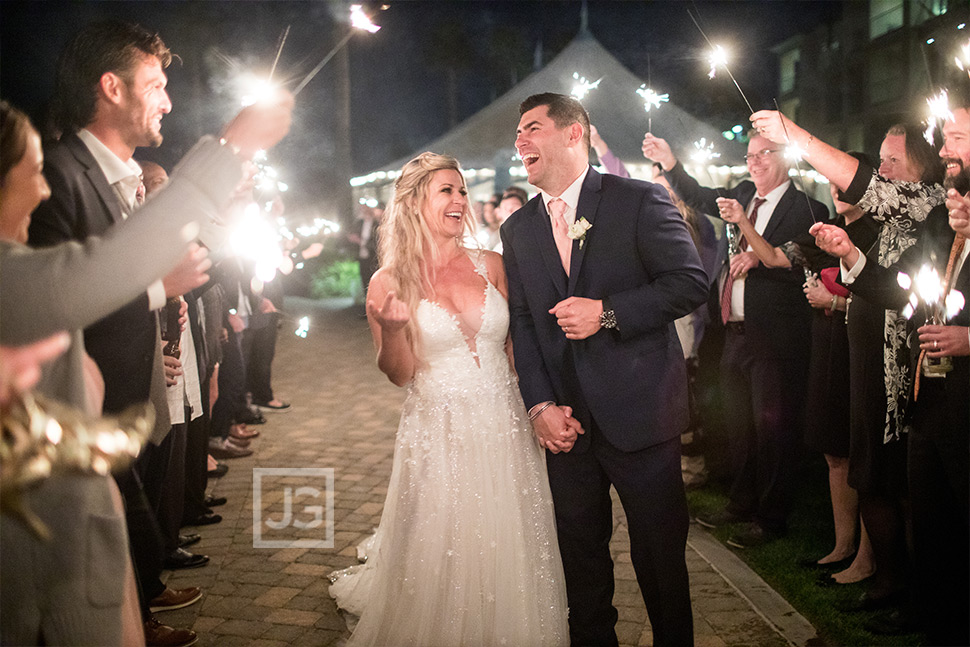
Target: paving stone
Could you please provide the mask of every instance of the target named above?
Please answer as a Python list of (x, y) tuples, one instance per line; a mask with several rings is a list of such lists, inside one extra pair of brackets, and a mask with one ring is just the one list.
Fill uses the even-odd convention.
[(280, 607), (285, 605), (296, 596), (301, 593), (301, 589), (285, 587), (273, 587), (258, 597), (253, 600), (253, 604), (257, 605), (273, 607)]
[(282, 624), (304, 626), (312, 626), (321, 616), (320, 612), (306, 611), (284, 608), (273, 610), (265, 619), (266, 622), (277, 624)]
[(223, 618), (208, 616), (199, 616), (191, 628), (198, 633), (207, 633), (212, 631), (218, 625), (227, 621)]
[(271, 626), (266, 632), (262, 634), (262, 638), (276, 640), (280, 640), (290, 644), (301, 636), (306, 633), (305, 627), (296, 625), (281, 625), (277, 624)]
[(215, 626), (212, 632), (216, 634), (226, 634), (250, 638), (258, 638), (268, 628), (264, 623), (252, 620), (232, 619)]
[[(313, 310), (306, 302), (287, 300), (287, 312), (312, 314), (315, 326), (306, 339), (280, 333), (274, 373), (274, 391), (294, 405), (287, 415), (268, 415), (251, 457), (227, 461), (230, 469), (225, 478), (209, 481), (209, 491), (230, 498), (219, 510), (224, 522), (203, 528), (198, 550), (213, 559), (204, 570), (167, 574), (169, 585), (190, 586), (205, 580), (206, 596), (201, 603), (166, 615), (200, 632), (200, 646), (322, 647), (341, 645), (349, 635), (343, 618), (328, 593), (327, 573), (356, 563), (356, 545), (372, 533), (378, 525), (386, 495), (403, 392), (381, 375), (374, 364), (373, 347), (367, 326), (354, 311)], [(253, 531), (253, 488), (255, 467), (312, 467), (334, 468), (334, 546), (331, 550), (296, 547), (255, 548)], [(689, 547), (686, 554), (694, 608), (695, 644), (699, 647), (742, 647), (747, 644), (772, 647), (786, 644), (699, 552)], [(618, 499), (613, 492), (614, 535), (610, 547), (615, 566), (619, 640), (622, 646), (652, 645), (652, 634), (630, 559), (626, 518)], [(302, 476), (265, 477), (260, 509), (274, 519), (283, 519), (283, 485), (306, 485)], [(285, 527), (270, 538), (289, 541), (306, 535), (306, 531)]]

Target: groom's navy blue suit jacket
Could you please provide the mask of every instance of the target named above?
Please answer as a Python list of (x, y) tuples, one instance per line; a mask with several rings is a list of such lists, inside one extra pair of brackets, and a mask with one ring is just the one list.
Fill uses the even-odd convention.
[[(672, 322), (706, 302), (709, 281), (681, 215), (662, 186), (600, 173), (591, 168), (584, 181), (577, 209), (577, 220), (584, 217), (591, 225), (582, 244), (574, 240), (568, 280), (561, 263), (548, 216), (540, 196), (533, 198), (502, 225), (503, 254), (509, 283), (510, 325), (517, 373), (526, 408), (548, 400), (575, 408), (574, 414), (588, 431), (591, 416), (608, 441), (623, 451), (637, 451), (681, 434), (688, 424), (686, 370), (683, 352)], [(570, 296), (609, 300), (618, 320), (618, 330), (602, 329), (586, 340), (568, 341), (549, 309)], [(582, 437), (576, 448), (582, 452)]]

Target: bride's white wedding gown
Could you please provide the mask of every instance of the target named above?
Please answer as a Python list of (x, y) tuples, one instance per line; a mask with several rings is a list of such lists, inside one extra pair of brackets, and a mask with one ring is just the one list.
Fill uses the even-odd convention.
[(397, 436), (393, 467), (381, 522), (375, 538), (362, 545), (368, 553), (366, 563), (332, 574), (331, 592), (340, 607), (360, 618), (348, 645), (438, 646), (447, 647), (486, 645), (525, 647), (568, 644), (566, 596), (543, 453), (534, 438), (505, 350), (509, 318), (506, 300), (487, 280), (480, 258), (476, 270), (485, 280), (480, 330), (467, 340), (455, 315), (436, 302), (421, 300), (415, 314), (423, 363), (408, 388)]

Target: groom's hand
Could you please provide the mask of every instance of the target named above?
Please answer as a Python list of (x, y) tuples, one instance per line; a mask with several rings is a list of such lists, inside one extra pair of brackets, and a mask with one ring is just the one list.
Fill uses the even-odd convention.
[(580, 340), (591, 336), (600, 330), (600, 317), (603, 312), (602, 301), (579, 297), (570, 297), (554, 305), (548, 312), (557, 317), (557, 323), (563, 330), (567, 339)]
[(540, 445), (553, 453), (566, 452), (570, 451), (575, 443), (578, 435), (584, 433), (579, 421), (572, 417), (572, 408), (567, 406), (548, 406), (533, 422), (534, 432), (540, 441)]

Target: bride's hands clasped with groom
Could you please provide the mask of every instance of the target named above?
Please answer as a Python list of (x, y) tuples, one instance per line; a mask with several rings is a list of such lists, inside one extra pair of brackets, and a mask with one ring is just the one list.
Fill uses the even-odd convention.
[(569, 452), (574, 445), (579, 435), (585, 433), (579, 421), (572, 417), (572, 407), (554, 404), (544, 408), (532, 422), (534, 432), (540, 442), (540, 446), (555, 454), (562, 452)]

